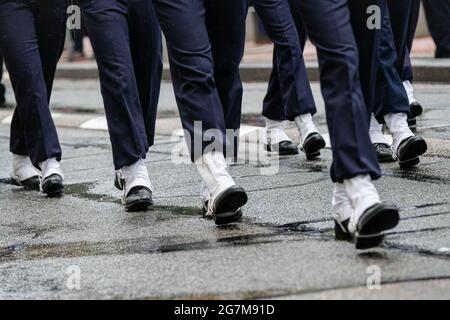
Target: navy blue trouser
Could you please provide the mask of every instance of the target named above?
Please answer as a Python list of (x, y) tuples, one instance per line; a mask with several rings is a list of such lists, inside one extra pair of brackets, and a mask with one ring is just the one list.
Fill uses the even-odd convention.
[[(240, 128), (240, 121), (242, 101), (242, 85), (239, 73), (239, 65), (243, 56), (245, 40), (245, 20), (248, 9), (247, 1), (242, 0), (153, 0), (154, 5), (167, 41), (173, 86), (189, 150), (193, 161), (202, 155), (206, 148), (211, 145), (211, 140), (229, 156), (230, 152), (236, 156), (238, 136), (233, 136), (226, 139), (225, 129), (230, 129), (235, 132)], [(227, 142), (233, 138), (233, 144)], [(202, 126), (195, 126), (196, 121)]]
[(0, 51), (0, 105), (5, 102), (5, 87), (2, 83), (3, 75), (3, 57)]
[[(410, 15), (408, 18), (408, 24), (406, 34), (406, 47), (407, 51), (404, 58), (403, 64), (403, 68), (400, 74), (402, 81), (413, 81), (413, 70), (410, 55), (418, 23), (421, 5), (421, 0), (407, 0), (411, 2), (410, 3)], [(403, 2), (398, 2), (397, 4), (394, 0), (389, 3), (389, 8), (393, 25), (397, 23), (396, 21), (400, 20), (400, 23), (404, 22), (405, 16), (403, 15), (404, 11)], [(394, 38), (401, 36), (401, 33), (397, 34), (394, 27)], [(400, 57), (401, 62), (402, 57)]]
[(146, 0), (81, 0), (81, 7), (98, 65), (103, 99), (110, 137), (112, 145), (113, 159), (116, 170), (135, 162), (140, 158), (145, 159), (147, 151), (153, 143), (157, 108), (159, 97), (162, 69), (161, 32), (151, 2)]
[[(377, 2), (369, 0), (295, 0), (294, 9), (301, 14), (310, 38), (317, 48), (319, 62), (322, 93), (325, 101), (327, 121), (330, 135), (333, 155), (333, 162), (331, 168), (331, 177), (334, 182), (339, 182), (360, 175), (368, 174), (374, 179), (378, 179), (382, 174), (368, 134), (369, 126), (369, 115), (364, 96), (369, 104), (375, 92), (370, 86), (374, 81), (372, 75), (375, 75), (374, 64), (375, 51), (378, 47), (378, 30), (368, 31), (366, 26), (367, 18), (366, 10), (368, 6)], [(367, 68), (368, 75), (361, 79), (359, 75), (359, 60), (357, 42), (360, 46), (360, 51), (369, 55), (362, 60), (363, 66)], [(362, 85), (360, 80), (366, 78), (366, 94), (363, 95)]]
[(436, 44), (437, 50), (436, 48), (435, 58), (450, 58), (450, 0), (423, 0), (424, 7), (428, 25), (430, 32)]
[(420, 9), (420, 0), (387, 0), (390, 22), (398, 60), (397, 59), (396, 67), (402, 80), (409, 77), (409, 75), (405, 75), (406, 70), (404, 69), (406, 60), (409, 60), (409, 54), (412, 46), (412, 42), (414, 38), (417, 22), (418, 13)]
[[(73, 40), (72, 52), (81, 54), (84, 52), (84, 48), (83, 41), (87, 33), (86, 30), (86, 25), (82, 18), (81, 23), (81, 28), (72, 30), (71, 32), (72, 42)], [(80, 3), (79, 0), (72, 1), (74, 5), (78, 5), (79, 7)]]
[(398, 58), (397, 68), (402, 81), (413, 81), (413, 72), (410, 58), (410, 54), (418, 22), (420, 7), (420, 0), (387, 0), (390, 16), (390, 20)]
[[(399, 0), (388, 0), (389, 7), (384, 12), (380, 43), (376, 92), (376, 100), (374, 112), (377, 119), (380, 123), (384, 123), (384, 115), (391, 113), (410, 113), (410, 109), (407, 94), (402, 83), (401, 73), (403, 72), (404, 62), (408, 54), (407, 45), (407, 34), (411, 5), (411, 1), (407, 0), (397, 1)], [(392, 19), (394, 13), (401, 16)], [(394, 12), (389, 12), (392, 5)]]
[(3, 77), (3, 57), (0, 51), (0, 84), (1, 84)]
[(274, 43), (273, 64), (273, 69), (271, 74), (267, 93), (264, 100), (262, 114), (266, 117), (272, 120), (288, 120), (292, 121), (298, 116), (304, 114), (314, 114), (317, 112), (303, 57), (303, 49), (305, 44), (306, 36), (302, 20), (297, 11), (291, 10), (291, 6), (289, 0), (254, 0), (253, 4), (269, 36)]
[(61, 150), (55, 126), (50, 113), (49, 102), (57, 63), (62, 52), (65, 38), (66, 0), (49, 0), (45, 1), (33, 0), (0, 0), (0, 50), (3, 54), (6, 66), (9, 72), (17, 103), (11, 124), (10, 151), (15, 154), (22, 155), (28, 155), (35, 166), (49, 158), (61, 159)]
[[(309, 113), (314, 114), (316, 110), (303, 59), (301, 59), (299, 68), (291, 60), (287, 59), (280, 61), (279, 57), (283, 51), (285, 56), (298, 49), (294, 49), (279, 45), (275, 41), (274, 56), (274, 69), (271, 75), (268, 92), (265, 98), (263, 111), (263, 115), (273, 120), (293, 120), (297, 115)], [(385, 0), (371, 1), (348, 0), (351, 20), (350, 20), (358, 46), (359, 58), (360, 79), (364, 96), (368, 109), (372, 110), (375, 106), (376, 68), (378, 61), (377, 50), (379, 43), (380, 33), (371, 31), (366, 26), (367, 18), (366, 11), (369, 5), (374, 4), (384, 8)], [(291, 9), (299, 39), (293, 40), (291, 35), (295, 32), (291, 31), (276, 35), (282, 41), (291, 43), (291, 47), (297, 48), (299, 42), (302, 51), (307, 37), (301, 15), (297, 7), (300, 0), (289, 0)], [(282, 16), (285, 28), (290, 31), (291, 19), (289, 12), (279, 4), (273, 14), (276, 18)], [(288, 90), (289, 86), (281, 86), (278, 75), (280, 62), (282, 66), (285, 82), (298, 90)], [(293, 98), (287, 107), (282, 103), (283, 95), (289, 94)], [(293, 71), (297, 71), (296, 76), (293, 75)], [(297, 96), (297, 103), (293, 102)]]

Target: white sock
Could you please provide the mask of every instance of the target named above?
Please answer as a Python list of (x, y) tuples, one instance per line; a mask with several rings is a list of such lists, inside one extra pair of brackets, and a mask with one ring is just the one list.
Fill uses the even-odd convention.
[(303, 145), (304, 142), (309, 135), (313, 133), (317, 133), (319, 132), (314, 123), (311, 114), (305, 114), (298, 116), (295, 118), (295, 122), (298, 128), (299, 132), (301, 145)]
[(414, 97), (414, 89), (410, 81), (408, 80), (404, 81), (403, 80), (403, 85), (407, 93), (408, 98), (409, 102), (409, 104), (416, 102), (416, 99)]
[(332, 213), (335, 220), (339, 222), (342, 222), (348, 219), (350, 219), (353, 213), (353, 208), (344, 185), (343, 183), (335, 183), (334, 188), (332, 202)]
[(209, 201), (210, 195), (209, 189), (204, 181), (203, 180), (201, 186), (201, 190), (200, 194), (202, 202), (204, 202)]
[(13, 179), (20, 181), (24, 181), (30, 178), (41, 175), (39, 171), (35, 168), (30, 159), (28, 156), (24, 156), (20, 155), (12, 154), (13, 161), (12, 162), (12, 170), (11, 174), (10, 174)]
[(43, 179), (45, 179), (50, 176), (55, 174), (58, 175), (64, 180), (64, 175), (59, 162), (55, 159), (57, 158), (52, 158), (38, 164), (41, 169)]
[(378, 143), (385, 144), (389, 145), (389, 142), (382, 132), (382, 125), (378, 123), (373, 113), (372, 112), (371, 117), (369, 130), (369, 134), (372, 144)]
[(393, 137), (393, 143), (392, 148), (396, 153), (400, 144), (406, 139), (415, 135), (413, 133), (410, 129), (407, 122), (407, 115), (404, 113), (391, 113), (384, 116), (385, 121), (387, 126)]
[(122, 175), (125, 181), (124, 191), (124, 195), (127, 196), (130, 190), (135, 187), (140, 186), (146, 187), (153, 191), (153, 188), (149, 177), (147, 168), (143, 160), (144, 159), (140, 159), (129, 166), (125, 166), (121, 168)]
[(210, 152), (205, 154), (195, 162), (198, 171), (210, 194), (211, 203), (213, 203), (216, 197), (221, 193), (232, 186), (236, 185), (233, 179), (229, 173), (227, 169), (227, 164), (225, 159), (223, 153), (219, 152)]
[(274, 145), (284, 141), (292, 141), (287, 135), (285, 132), (285, 122), (283, 121), (278, 121), (265, 118), (266, 124), (266, 126), (264, 132), (265, 135), (264, 142), (268, 144), (269, 145)]
[(360, 175), (353, 178), (344, 180), (344, 185), (351, 203), (354, 210), (349, 225), (349, 231), (353, 232), (356, 230), (359, 219), (364, 212), (371, 207), (381, 202), (379, 195), (369, 175)]

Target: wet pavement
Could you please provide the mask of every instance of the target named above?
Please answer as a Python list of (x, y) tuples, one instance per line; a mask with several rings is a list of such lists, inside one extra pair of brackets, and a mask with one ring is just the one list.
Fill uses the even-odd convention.
[[(402, 220), (398, 228), (388, 234), (381, 248), (367, 251), (356, 251), (351, 243), (335, 241), (329, 211), (332, 186), (329, 180), (330, 151), (326, 150), (320, 160), (308, 163), (304, 156), (269, 158), (267, 163), (239, 163), (230, 169), (237, 182), (247, 189), (250, 201), (244, 210), (245, 217), (241, 223), (217, 228), (213, 222), (201, 218), (199, 194), (200, 180), (192, 164), (173, 164), (171, 151), (180, 143), (169, 136), (159, 136), (146, 161), (154, 187), (155, 207), (146, 213), (126, 213), (119, 202), (121, 193), (113, 188), (113, 171), (108, 135), (103, 131), (59, 128), (64, 154), (62, 165), (66, 173), (67, 187), (65, 196), (57, 199), (47, 199), (39, 193), (24, 191), (9, 184), (10, 157), (8, 153), (9, 127), (0, 124), (0, 254), (0, 298), (62, 298), (66, 299), (149, 298), (275, 298), (279, 299), (330, 298), (450, 298), (450, 86), (420, 84), (417, 95), (426, 105), (426, 112), (419, 122), (418, 132), (430, 140), (431, 151), (418, 168), (404, 172), (395, 163), (383, 165), (384, 177), (376, 184), (383, 198), (397, 203), (401, 208)], [(246, 84), (244, 118), (247, 123), (262, 124), (258, 112), (265, 84)], [(78, 97), (98, 113), (99, 95), (86, 83), (74, 83), (81, 88)], [(68, 84), (60, 80), (56, 85), (54, 107), (73, 106), (77, 96), (63, 96)], [(169, 84), (164, 84), (161, 114), (176, 115)], [(367, 285), (374, 269), (380, 271), (381, 289), (370, 290)], [(318, 120), (321, 130), (325, 131), (323, 104), (318, 94), (318, 85), (314, 84), (319, 106)], [(274, 175), (261, 175), (263, 167), (277, 164), (279, 171)]]

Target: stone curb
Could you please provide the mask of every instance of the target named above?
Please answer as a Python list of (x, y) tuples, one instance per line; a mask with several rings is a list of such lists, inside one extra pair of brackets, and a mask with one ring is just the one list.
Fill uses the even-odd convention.
[[(430, 59), (422, 58), (413, 60), (415, 80), (416, 82), (439, 83), (450, 83), (450, 59)], [(98, 73), (96, 65), (93, 61), (86, 63), (61, 63), (57, 70), (57, 78), (77, 80), (90, 79), (98, 79)], [(244, 82), (267, 82), (272, 70), (272, 65), (267, 63), (244, 63), (241, 67), (241, 77)], [(306, 63), (309, 79), (312, 81), (319, 81), (319, 76), (318, 63), (314, 61), (309, 61)], [(170, 80), (170, 74), (168, 65), (164, 65), (163, 80)]]

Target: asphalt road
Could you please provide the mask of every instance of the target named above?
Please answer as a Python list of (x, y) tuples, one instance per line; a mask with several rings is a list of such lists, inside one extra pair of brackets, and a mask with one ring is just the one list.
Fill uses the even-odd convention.
[[(173, 163), (172, 150), (180, 143), (169, 136), (159, 136), (146, 161), (155, 190), (153, 210), (142, 213), (126, 213), (120, 204), (120, 192), (113, 188), (113, 171), (109, 141), (106, 131), (59, 128), (64, 154), (62, 164), (67, 180), (66, 196), (56, 199), (48, 199), (38, 193), (24, 191), (9, 184), (8, 177), (10, 158), (8, 151), (9, 127), (0, 124), (0, 247), (0, 298), (104, 299), (115, 298), (276, 298), (284, 299), (324, 298), (450, 298), (450, 85), (419, 85), (417, 94), (427, 109), (419, 124), (418, 132), (430, 140), (431, 150), (417, 169), (402, 172), (396, 164), (383, 165), (384, 177), (376, 184), (383, 198), (397, 203), (402, 210), (402, 220), (398, 228), (388, 234), (381, 248), (368, 251), (356, 251), (351, 243), (334, 241), (329, 209), (332, 186), (329, 180), (330, 151), (326, 149), (320, 161), (307, 162), (304, 156), (273, 158), (266, 163), (240, 163), (231, 167), (232, 176), (249, 192), (249, 204), (245, 207), (243, 223), (220, 228), (201, 218), (199, 196), (200, 180), (192, 165)], [(65, 106), (70, 111), (76, 98), (63, 95), (59, 90), (69, 92), (69, 85), (87, 86), (77, 96), (97, 110), (100, 96), (84, 83), (68, 84), (58, 81), (53, 106)], [(265, 85), (248, 83), (244, 107), (244, 120), (253, 124), (261, 123), (258, 112)], [(162, 111), (173, 116), (177, 114), (166, 86), (162, 98)], [(279, 163), (279, 172), (274, 175), (262, 175), (262, 168)], [(317, 117), (321, 130), (325, 131), (323, 104), (318, 97), (319, 113)], [(381, 279), (381, 288), (366, 285), (374, 280)], [(314, 84), (315, 94), (319, 96), (318, 87)]]

